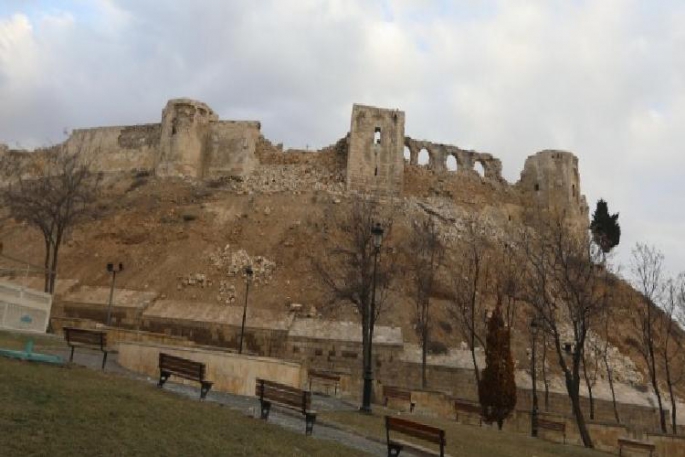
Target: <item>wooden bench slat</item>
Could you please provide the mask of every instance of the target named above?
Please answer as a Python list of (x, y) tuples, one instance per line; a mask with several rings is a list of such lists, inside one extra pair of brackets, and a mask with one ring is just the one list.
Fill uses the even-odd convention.
[(108, 354), (107, 345), (107, 336), (106, 332), (96, 330), (82, 329), (70, 327), (65, 327), (63, 330), (67, 344), (71, 347), (71, 352), (69, 362), (73, 361), (74, 351), (75, 347), (81, 347), (96, 350), (103, 351), (102, 370), (104, 370)]
[(199, 382), (201, 383), (200, 399), (203, 400), (214, 383), (206, 379), (206, 364), (161, 352), (159, 354), (159, 361), (160, 379), (158, 385), (161, 389), (168, 377), (172, 375)]
[(311, 392), (306, 391), (282, 384), (267, 380), (257, 378), (256, 382), (255, 391), (256, 396), (259, 397), (261, 406), (261, 418), (267, 421), (272, 402), (285, 407), (299, 411), (305, 416), (305, 434), (310, 435), (313, 430), (314, 423), (316, 419), (316, 411), (311, 410)]
[(314, 377), (319, 379), (326, 380), (334, 382), (339, 382), (342, 376), (326, 372), (317, 371), (313, 370), (309, 370), (308, 374), (310, 378), (311, 377)]
[(564, 432), (566, 427), (566, 422), (559, 422), (542, 419), (538, 419), (538, 427), (541, 428), (550, 430), (555, 431), (559, 431)]
[[(397, 455), (405, 447), (412, 449), (423, 454), (440, 456), (444, 456), (444, 449), (446, 445), (445, 434), (444, 430), (428, 425), (400, 418), (389, 416), (385, 416), (385, 421), (386, 435), (388, 450), (388, 455)], [(411, 442), (395, 439), (391, 439), (390, 434), (391, 431), (399, 433), (426, 441), (435, 444), (439, 445), (439, 452)]]
[(656, 447), (655, 444), (647, 442), (640, 441), (624, 438), (619, 438), (618, 441), (619, 445), (622, 446), (632, 447), (638, 449), (642, 449), (652, 451), (654, 451)]
[(454, 402), (454, 406), (456, 410), (464, 412), (481, 414), (482, 410), (481, 405), (474, 403), (455, 400)]
[(441, 436), (442, 430), (434, 427), (423, 424), (398, 418), (394, 418), (390, 417), (387, 423), (389, 429), (425, 440), (431, 442), (438, 444), (441, 442)]

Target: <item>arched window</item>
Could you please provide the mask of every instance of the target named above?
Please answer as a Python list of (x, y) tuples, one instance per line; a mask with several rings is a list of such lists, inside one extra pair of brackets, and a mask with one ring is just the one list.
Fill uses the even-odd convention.
[(458, 170), (458, 166), (456, 158), (452, 155), (448, 155), (446, 162), (446, 167), (448, 171), (456, 172)]
[(404, 148), (404, 159), (406, 162), (410, 162), (411, 158), (411, 154), (410, 150), (406, 145)]
[(419, 153), (418, 160), (418, 164), (422, 166), (427, 166), (430, 162), (430, 156), (427, 150), (424, 147)]
[(486, 176), (485, 175), (485, 171), (483, 166), (481, 162), (479, 161), (477, 161), (474, 166), (474, 170), (482, 177)]
[(374, 144), (381, 144), (381, 129), (380, 127), (376, 127), (374, 133)]

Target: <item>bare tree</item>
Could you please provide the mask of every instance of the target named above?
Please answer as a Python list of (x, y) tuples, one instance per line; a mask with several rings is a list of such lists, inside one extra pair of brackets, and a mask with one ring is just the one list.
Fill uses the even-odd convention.
[(657, 345), (655, 337), (661, 331), (657, 328), (662, 322), (659, 317), (657, 305), (663, 298), (664, 286), (663, 263), (664, 257), (662, 253), (653, 246), (637, 243), (632, 252), (631, 269), (633, 276), (633, 283), (640, 295), (640, 301), (636, 318), (634, 323), (637, 328), (640, 339), (638, 349), (646, 363), (651, 384), (658, 402), (661, 432), (667, 433), (666, 420), (661, 391), (659, 387), (657, 365)]
[(682, 362), (680, 372), (676, 372), (676, 364), (673, 363), (676, 358), (681, 357), (683, 348), (680, 341), (677, 339), (678, 325), (677, 321), (679, 313), (685, 304), (685, 274), (680, 274), (677, 278), (669, 280), (666, 286), (664, 305), (661, 328), (663, 328), (662, 337), (663, 341), (659, 348), (659, 353), (664, 367), (666, 383), (668, 389), (671, 406), (671, 425), (673, 434), (677, 434), (677, 403), (674, 388), (683, 379)]
[(431, 296), (437, 280), (436, 276), (443, 264), (444, 256), (444, 248), (436, 222), (431, 216), (427, 217), (414, 223), (413, 231), (410, 238), (408, 264), (414, 288), (414, 292), (416, 331), (422, 348), (422, 389), (427, 387), (426, 370), (427, 355), (431, 328), (430, 313)]
[(478, 218), (467, 219), (465, 234), (455, 256), (453, 279), (453, 300), (449, 311), (451, 315), (457, 322), (471, 352), (476, 386), (480, 384), (480, 374), (476, 354), (477, 343), (482, 349), (486, 346), (484, 336), (486, 321), (486, 312), (484, 299), (488, 275), (488, 246), (484, 235), (482, 220)]
[(609, 332), (611, 327), (612, 317), (611, 309), (613, 308), (611, 301), (611, 294), (609, 297), (610, 304), (606, 309), (601, 321), (602, 321), (602, 331), (603, 329), (602, 338), (603, 344), (599, 353), (605, 369), (612, 397), (612, 402), (614, 414), (617, 423), (620, 423), (620, 418), (618, 410), (614, 384), (613, 371), (609, 357)]
[[(325, 246), (322, 255), (311, 258), (312, 265), (328, 296), (327, 303), (352, 306), (360, 316), (362, 325), (362, 345), (363, 355), (362, 366), (365, 371), (372, 370), (373, 347), (372, 343), (375, 323), (386, 307), (388, 295), (395, 272), (394, 267), (395, 263), (391, 258), (393, 250), (387, 245), (390, 239), (392, 223), (391, 219), (384, 216), (378, 203), (358, 197), (352, 203), (349, 211), (341, 213), (333, 222), (335, 234), (332, 241)], [(372, 230), (376, 224), (381, 224), (384, 229), (384, 245), (381, 253), (377, 251)], [(383, 253), (385, 260), (379, 259)]]
[(599, 367), (600, 352), (602, 347), (601, 342), (595, 341), (588, 341), (586, 344), (586, 348), (583, 352), (582, 360), (583, 370), (583, 374), (587, 389), (590, 407), (590, 420), (595, 420), (595, 408), (593, 390), (592, 390), (596, 384), (598, 375)]
[[(554, 346), (559, 366), (564, 374), (566, 387), (583, 444), (587, 447), (594, 447), (580, 403), (581, 366), (588, 333), (606, 306), (606, 289), (610, 278), (604, 267), (598, 265), (600, 258), (599, 249), (590, 242), (588, 234), (569, 231), (565, 219), (561, 216), (540, 217), (533, 222), (534, 230), (525, 230), (520, 245), (526, 260), (524, 284), (525, 301), (530, 304)], [(564, 341), (564, 329), (570, 327), (572, 343)]]
[(60, 246), (68, 231), (91, 216), (92, 203), (96, 200), (101, 179), (100, 175), (91, 173), (89, 166), (78, 153), (70, 155), (62, 145), (42, 151), (36, 153), (34, 159), (15, 163), (11, 173), (10, 184), (3, 190), (2, 197), (14, 218), (39, 229), (43, 236), (45, 249), (44, 265), (45, 273), (45, 292), (54, 293)]

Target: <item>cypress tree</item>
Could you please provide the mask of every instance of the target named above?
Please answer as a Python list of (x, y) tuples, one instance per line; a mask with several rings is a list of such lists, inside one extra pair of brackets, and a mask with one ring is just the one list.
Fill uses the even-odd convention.
[(618, 221), (619, 213), (611, 215), (608, 209), (608, 204), (601, 198), (597, 203), (596, 207), (590, 227), (595, 243), (600, 247), (605, 254), (609, 253), (614, 247), (618, 245), (620, 241), (621, 231)]
[(479, 397), (483, 418), (486, 423), (496, 422), (500, 430), (504, 421), (514, 409), (516, 402), (516, 387), (514, 375), (514, 366), (510, 346), (510, 329), (505, 327), (499, 304), (489, 318), (486, 341), (486, 365), (483, 370), (478, 389)]

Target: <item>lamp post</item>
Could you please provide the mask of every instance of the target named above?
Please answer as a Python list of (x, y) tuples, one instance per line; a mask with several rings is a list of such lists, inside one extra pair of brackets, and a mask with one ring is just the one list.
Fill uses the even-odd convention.
[(367, 332), (367, 349), (366, 365), (364, 368), (364, 377), (363, 394), (361, 411), (367, 413), (371, 413), (371, 400), (373, 376), (372, 367), (372, 347), (373, 329), (375, 317), (375, 303), (376, 281), (378, 258), (380, 251), (384, 231), (380, 224), (377, 222), (371, 230), (373, 238), (374, 252), (374, 261), (372, 285), (372, 291), (370, 307), (366, 308), (366, 321), (368, 325)]
[(111, 322), (111, 311), (113, 300), (113, 295), (115, 284), (116, 274), (124, 270), (123, 263), (118, 263), (118, 268), (115, 268), (114, 263), (107, 263), (107, 270), (112, 276), (110, 292), (109, 297), (108, 308), (106, 322), (107, 326), (110, 326)]
[(531, 320), (530, 326), (532, 337), (531, 369), (532, 385), (532, 399), (531, 422), (531, 437), (538, 437), (538, 403), (536, 383), (536, 341), (538, 329), (538, 323), (536, 317)]
[(248, 300), (250, 282), (251, 282), (253, 275), (253, 271), (251, 266), (247, 266), (244, 271), (246, 276), (246, 288), (244, 305), (241, 328), (240, 339), (239, 354), (242, 354), (243, 348), (244, 333), (246, 320), (246, 311)]

